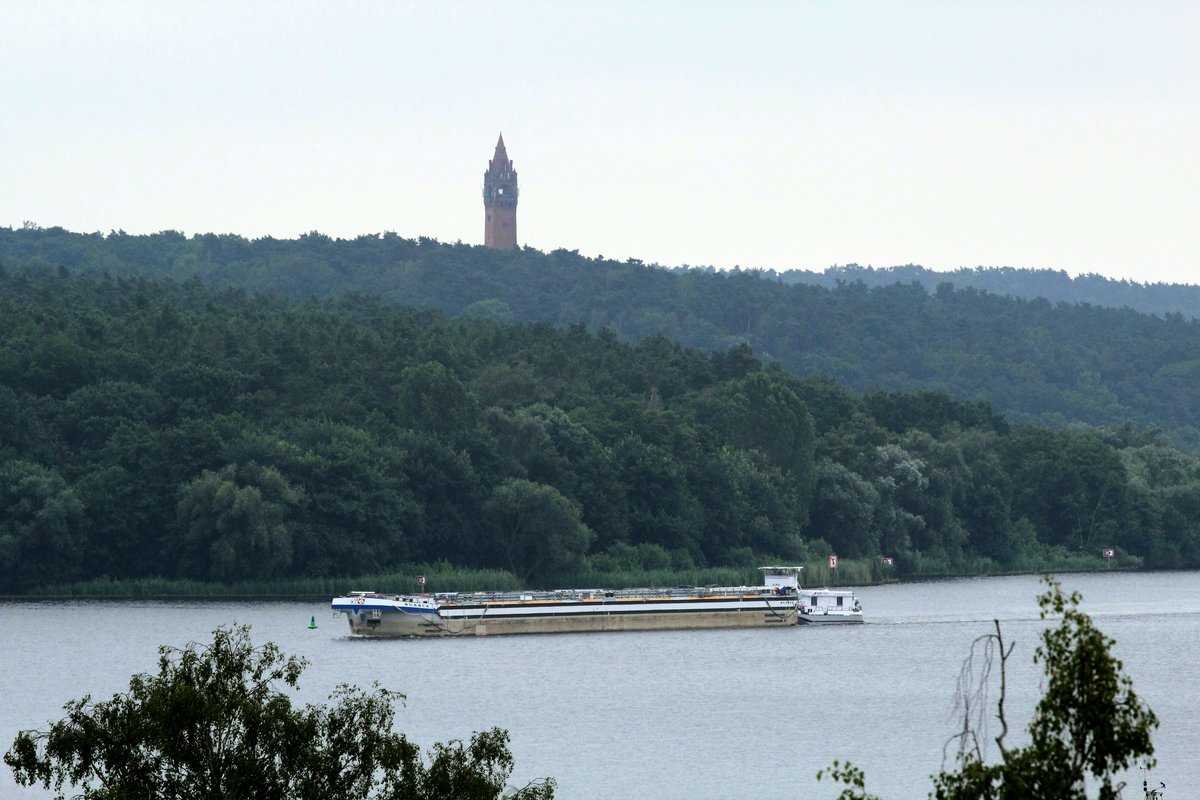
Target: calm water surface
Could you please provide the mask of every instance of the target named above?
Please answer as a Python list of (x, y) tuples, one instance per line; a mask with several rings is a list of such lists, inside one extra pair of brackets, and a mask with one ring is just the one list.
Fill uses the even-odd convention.
[[(155, 669), (157, 645), (205, 641), (214, 627), (236, 621), (251, 624), (256, 641), (272, 640), (312, 662), (302, 680), (301, 700), (322, 702), (337, 683), (380, 684), (408, 694), (398, 722), (415, 742), (426, 745), (496, 725), (509, 730), (517, 766), (514, 784), (547, 775), (557, 778), (560, 798), (656, 798), (835, 797), (835, 787), (815, 781), (815, 772), (835, 759), (850, 759), (867, 770), (868, 789), (887, 798), (923, 798), (941, 765), (943, 745), (955, 729), (953, 694), (958, 671), (972, 641), (1000, 618), (1007, 638), (1017, 643), (1010, 665), (1010, 727), (1023, 728), (1039, 695), (1040, 669), (1030, 661), (1041, 629), (1035, 598), (1042, 586), (1034, 576), (959, 580), (860, 589), (869, 624), (842, 628), (660, 632), (377, 641), (352, 640), (321, 603), (69, 602), (0, 604), (0, 749), (6, 750), (19, 730), (60, 718), (62, 703), (87, 693), (104, 698), (127, 687), (130, 674)], [(1154, 739), (1159, 762), (1152, 779), (1166, 783), (1168, 799), (1200, 795), (1200, 573), (1067, 575), (1063, 584), (1084, 594), (1084, 608), (1112, 638), (1137, 691), (1162, 719)], [(43, 798), (44, 792), (16, 787), (8, 770), (0, 766), (0, 798)], [(1140, 775), (1133, 774), (1125, 798), (1140, 797)], [(305, 628), (313, 614), (321, 628)]]

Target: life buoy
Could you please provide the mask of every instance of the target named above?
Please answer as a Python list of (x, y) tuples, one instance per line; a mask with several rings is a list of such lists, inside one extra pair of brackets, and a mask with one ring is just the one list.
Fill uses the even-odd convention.
[(354, 601), (359, 605), (363, 605), (365, 601), (363, 597), (359, 597)]

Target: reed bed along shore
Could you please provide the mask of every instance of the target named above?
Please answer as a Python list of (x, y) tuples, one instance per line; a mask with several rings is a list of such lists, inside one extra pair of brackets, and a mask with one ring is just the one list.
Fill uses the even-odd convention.
[[(8, 599), (40, 599), (63, 598), (86, 599), (324, 599), (354, 591), (397, 593), (488, 591), (512, 591), (520, 589), (591, 588), (614, 588), (759, 585), (763, 582), (757, 566), (672, 569), (587, 570), (545, 578), (534, 585), (525, 585), (516, 575), (506, 570), (461, 568), (446, 564), (416, 564), (356, 577), (319, 577), (221, 583), (164, 578), (104, 579), (48, 585)], [(913, 565), (900, 577), (896, 566), (878, 558), (840, 559), (836, 569), (830, 569), (828, 559), (804, 561), (801, 582), (803, 586), (862, 586), (906, 580), (916, 580), (1008, 574), (1140, 569), (1141, 560), (1125, 557), (1108, 561), (1095, 556), (1053, 552), (1024, 564), (1003, 567), (988, 559), (977, 559), (969, 564), (952, 566), (936, 559), (925, 559)], [(426, 577), (423, 586), (417, 576)]]

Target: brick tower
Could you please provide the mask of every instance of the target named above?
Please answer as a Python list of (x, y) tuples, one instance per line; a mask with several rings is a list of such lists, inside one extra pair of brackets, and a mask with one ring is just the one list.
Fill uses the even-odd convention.
[(513, 169), (513, 162), (508, 158), (501, 133), (494, 154), (484, 175), (483, 197), (485, 209), (485, 246), (500, 249), (511, 249), (517, 246), (516, 229), (516, 209), (518, 198), (517, 172)]

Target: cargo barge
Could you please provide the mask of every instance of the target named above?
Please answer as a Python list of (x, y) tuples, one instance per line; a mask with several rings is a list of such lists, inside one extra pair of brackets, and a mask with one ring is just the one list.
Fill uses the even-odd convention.
[(392, 595), (359, 590), (331, 600), (332, 611), (347, 616), (351, 634), (376, 637), (414, 637), (542, 633), (757, 627), (788, 627), (796, 625), (862, 623), (862, 607), (850, 589), (801, 589), (799, 582), (800, 566), (771, 566), (760, 568), (765, 582), (760, 586), (708, 587), (643, 589), (569, 589), (548, 591), (451, 593)]

